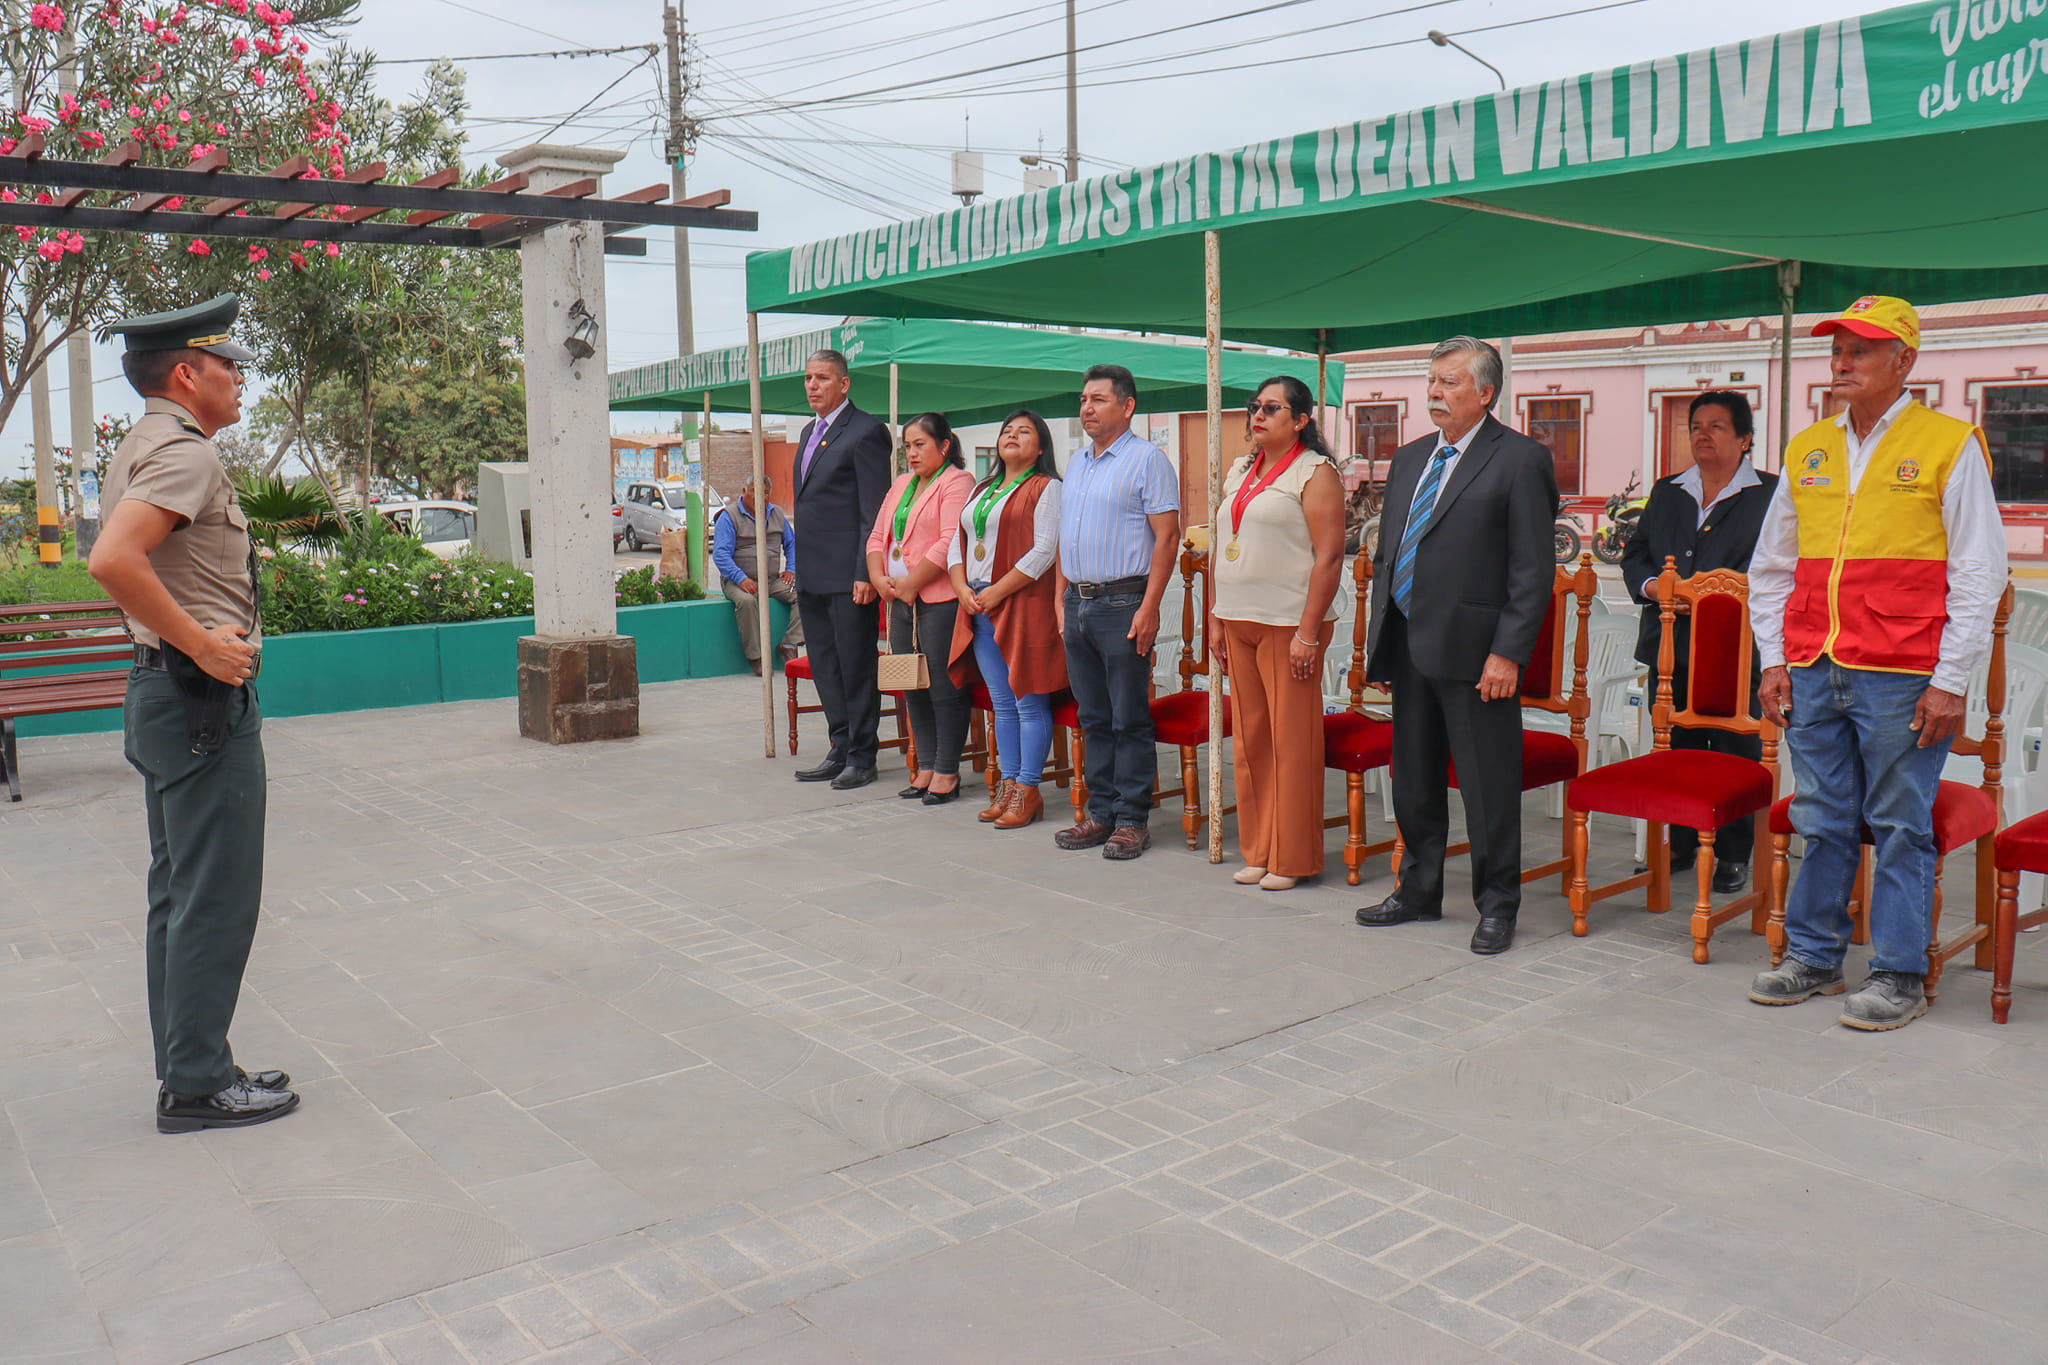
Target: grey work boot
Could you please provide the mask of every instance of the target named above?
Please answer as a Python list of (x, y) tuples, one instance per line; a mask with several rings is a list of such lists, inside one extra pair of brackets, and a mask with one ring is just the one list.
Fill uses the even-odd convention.
[(1780, 967), (1757, 975), (1753, 980), (1749, 995), (1750, 1000), (1759, 1004), (1777, 1006), (1798, 1003), (1818, 994), (1829, 995), (1841, 994), (1846, 988), (1840, 968), (1824, 969), (1814, 967), (1796, 958), (1788, 956)]
[(1923, 977), (1917, 974), (1878, 970), (1859, 989), (1845, 1000), (1841, 1022), (1848, 1027), (1870, 1031), (1881, 1031), (1899, 1028), (1924, 1014), (1927, 1009)]

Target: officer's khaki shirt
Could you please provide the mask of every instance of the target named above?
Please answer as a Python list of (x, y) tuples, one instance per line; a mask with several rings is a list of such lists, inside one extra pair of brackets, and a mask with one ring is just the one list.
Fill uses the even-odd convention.
[[(172, 512), (181, 523), (150, 555), (151, 566), (173, 599), (204, 627), (229, 626), (246, 633), (252, 643), (260, 642), (246, 518), (231, 481), (214, 448), (182, 406), (162, 397), (149, 397), (144, 411), (113, 456), (105, 487), (105, 503), (110, 509), (123, 500), (136, 500)], [(139, 643), (160, 648), (159, 636), (131, 618), (130, 630)]]

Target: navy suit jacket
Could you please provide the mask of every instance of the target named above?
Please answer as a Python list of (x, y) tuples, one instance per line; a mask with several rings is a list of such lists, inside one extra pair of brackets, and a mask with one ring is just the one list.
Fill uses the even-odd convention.
[(850, 593), (855, 583), (867, 581), (866, 541), (891, 483), (892, 442), (885, 424), (849, 403), (824, 434), (806, 475), (802, 459), (817, 419), (806, 425), (797, 444), (794, 509), (797, 585), (800, 591), (817, 594)]

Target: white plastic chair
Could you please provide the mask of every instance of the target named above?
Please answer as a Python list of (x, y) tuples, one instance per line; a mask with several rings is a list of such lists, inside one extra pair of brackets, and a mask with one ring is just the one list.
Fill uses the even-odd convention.
[[(1638, 627), (1634, 618), (1594, 614), (1588, 621), (1587, 691), (1590, 717), (1595, 718), (1587, 735), (1589, 767), (1602, 763), (1608, 716), (1608, 695), (1639, 672), (1631, 658)], [(1571, 721), (1567, 715), (1525, 709), (1523, 727), (1569, 735)], [(1563, 791), (1561, 785), (1550, 788), (1546, 798), (1551, 818), (1563, 818)], [(1568, 696), (1572, 670), (1566, 669), (1565, 682)]]

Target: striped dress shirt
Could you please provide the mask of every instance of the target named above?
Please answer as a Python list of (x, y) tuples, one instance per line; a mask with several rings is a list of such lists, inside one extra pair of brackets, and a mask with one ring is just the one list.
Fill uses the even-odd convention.
[(1066, 465), (1061, 503), (1060, 564), (1067, 579), (1076, 582), (1105, 582), (1149, 574), (1155, 542), (1148, 516), (1180, 510), (1178, 478), (1171, 462), (1159, 448), (1128, 430), (1098, 454), (1093, 444), (1078, 448)]

